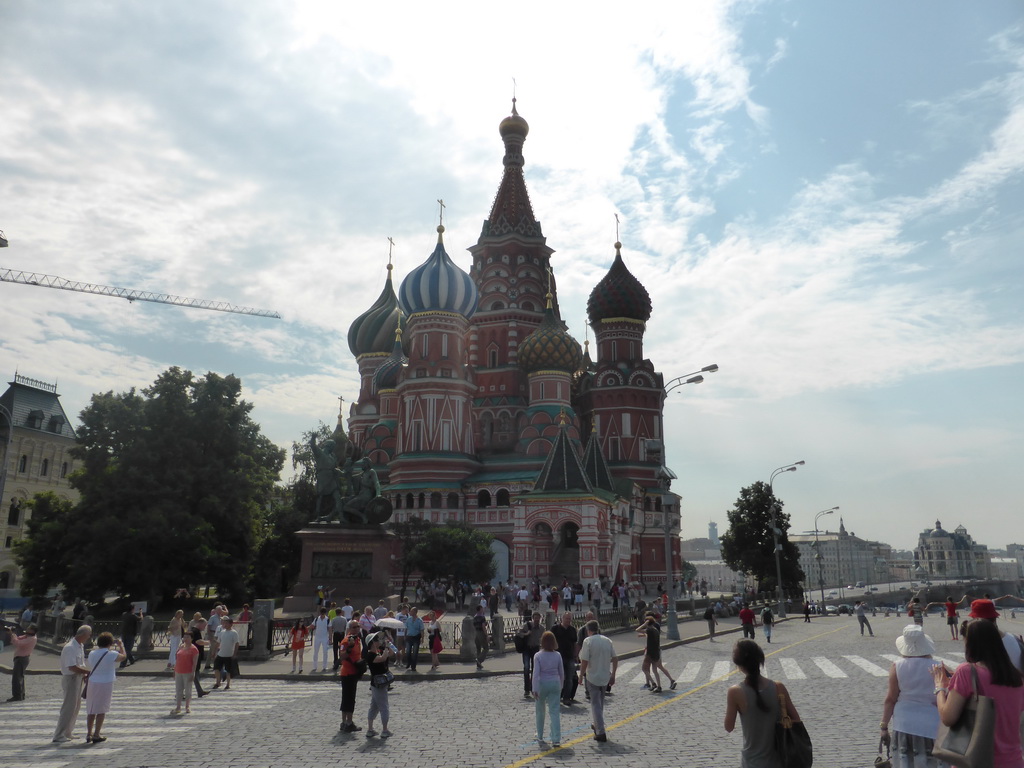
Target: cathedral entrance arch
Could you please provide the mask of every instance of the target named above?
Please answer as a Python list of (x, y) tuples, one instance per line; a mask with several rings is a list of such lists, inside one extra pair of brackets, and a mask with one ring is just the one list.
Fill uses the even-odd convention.
[(500, 583), (506, 582), (510, 575), (510, 547), (504, 542), (497, 539), (493, 539), (490, 546), (492, 553), (492, 561), (495, 566), (495, 574), (494, 578)]
[(560, 584), (563, 578), (572, 583), (580, 582), (579, 557), (579, 526), (572, 522), (566, 522), (558, 530), (550, 568), (551, 577), (555, 583)]

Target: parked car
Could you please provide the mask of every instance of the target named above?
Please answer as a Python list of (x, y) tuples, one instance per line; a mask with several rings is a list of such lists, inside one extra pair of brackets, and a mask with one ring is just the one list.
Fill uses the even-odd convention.
[(839, 610), (837, 606), (833, 605), (827, 605), (825, 608), (825, 616), (836, 616), (839, 614)]
[(853, 606), (849, 604), (842, 604), (838, 606), (838, 613), (843, 614), (852, 615), (854, 610)]

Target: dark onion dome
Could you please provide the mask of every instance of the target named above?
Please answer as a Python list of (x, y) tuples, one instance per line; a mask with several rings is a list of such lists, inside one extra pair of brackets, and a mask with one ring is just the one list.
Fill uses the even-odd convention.
[(425, 312), (448, 312), (470, 317), (476, 309), (479, 297), (477, 289), (471, 277), (454, 263), (444, 249), (442, 236), (444, 231), (443, 225), (438, 225), (438, 245), (425, 262), (408, 274), (401, 284), (399, 292), (400, 305), (407, 315)]
[(396, 330), (404, 326), (404, 315), (393, 288), (392, 275), (392, 266), (389, 262), (387, 266), (388, 273), (385, 285), (380, 295), (371, 307), (353, 321), (348, 332), (348, 345), (351, 352), (357, 358), (361, 355), (375, 353), (385, 354), (390, 351), (395, 337)]
[(621, 257), (621, 242), (615, 242), (616, 257), (608, 272), (592, 291), (587, 304), (588, 315), (591, 325), (612, 318), (628, 318), (645, 322), (651, 317), (652, 305), (648, 292), (636, 277), (628, 270)]
[(381, 390), (394, 389), (397, 385), (401, 372), (408, 363), (408, 359), (403, 352), (402, 343), (402, 330), (398, 329), (395, 334), (392, 352), (379, 366), (373, 376), (373, 392), (378, 394)]
[(518, 365), (528, 373), (543, 370), (556, 370), (574, 373), (579, 370), (582, 359), (582, 352), (579, 344), (565, 329), (554, 313), (551, 296), (549, 293), (547, 305), (542, 323), (518, 346)]

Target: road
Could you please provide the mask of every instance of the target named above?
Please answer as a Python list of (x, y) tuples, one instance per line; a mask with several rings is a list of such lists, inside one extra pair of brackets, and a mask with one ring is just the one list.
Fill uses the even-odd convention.
[[(118, 682), (102, 745), (50, 744), (59, 704), (57, 679), (51, 675), (29, 677), (29, 701), (0, 705), (0, 765), (39, 768), (171, 768), (352, 765), (535, 767), (611, 765), (669, 768), (738, 765), (741, 735), (724, 733), (725, 689), (739, 678), (729, 660), (736, 633), (665, 650), (664, 663), (680, 681), (677, 691), (645, 692), (638, 658), (622, 662), (616, 687), (606, 709), (609, 742), (601, 745), (591, 740), (589, 710), (583, 703), (562, 711), (563, 748), (556, 751), (539, 749), (534, 740), (534, 703), (523, 698), (521, 677), (503, 676), (463, 679), (402, 681), (401, 672), (391, 696), (393, 738), (385, 741), (338, 733), (340, 692), (336, 683), (241, 679), (228, 691), (219, 690), (193, 704), (193, 715), (170, 718), (174, 686), (169, 677), (122, 678)], [(804, 623), (800, 617), (780, 624), (770, 645), (757, 633), (768, 657), (766, 676), (786, 682), (815, 742), (815, 764), (827, 768), (870, 765), (874, 758), (887, 674), (905, 618), (873, 618), (876, 637), (860, 637), (855, 619), (843, 616)], [(925, 625), (939, 647), (938, 655), (953, 667), (963, 660), (961, 643), (950, 641), (946, 625), (936, 620)], [(363, 728), (369, 697), (366, 684), (360, 684), (356, 716)], [(1024, 622), (1003, 620), (1004, 627), (1020, 634)], [(84, 707), (76, 732), (85, 735)]]

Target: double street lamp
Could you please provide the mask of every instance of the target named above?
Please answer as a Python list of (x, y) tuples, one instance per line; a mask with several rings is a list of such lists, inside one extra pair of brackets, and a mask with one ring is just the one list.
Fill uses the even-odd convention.
[(816, 513), (814, 521), (815, 539), (815, 547), (816, 553), (815, 558), (817, 562), (819, 574), (819, 585), (822, 604), (825, 601), (822, 556), (820, 550), (820, 545), (818, 535), (818, 519), (822, 516), (832, 514), (841, 508), (837, 506), (832, 508)]
[(777, 514), (780, 508), (774, 497), (773, 488), (774, 480), (779, 474), (796, 471), (798, 467), (804, 465), (806, 461), (800, 460), (789, 465), (785, 465), (774, 470), (770, 476), (769, 487), (771, 502), (770, 508), (772, 532), (775, 554), (775, 560), (777, 580), (777, 597), (779, 604), (779, 618), (786, 618), (785, 603), (782, 582), (781, 559), (781, 546), (779, 539), (781, 532), (777, 524)]
[[(664, 552), (667, 580), (666, 587), (669, 597), (669, 601), (666, 613), (666, 637), (670, 640), (680, 640), (676, 607), (677, 591), (674, 582), (673, 556), (670, 539), (671, 507), (675, 497), (665, 493), (662, 499), (662, 507), (664, 538)], [(698, 384), (704, 381), (703, 373), (713, 373), (719, 371), (719, 365), (711, 364), (703, 367), (698, 371), (678, 377), (669, 381), (664, 387), (663, 391), (666, 396), (673, 390), (687, 384)], [(667, 471), (662, 473), (662, 478), (666, 488), (672, 476)], [(662, 435), (665, 429), (662, 424)], [(679, 512), (681, 523), (681, 508)]]

